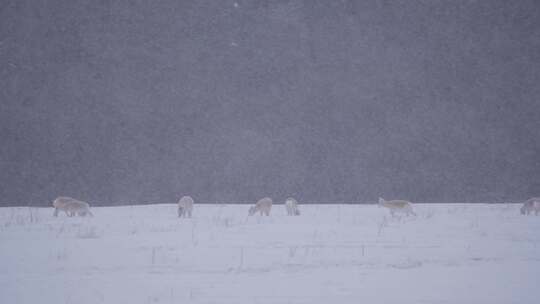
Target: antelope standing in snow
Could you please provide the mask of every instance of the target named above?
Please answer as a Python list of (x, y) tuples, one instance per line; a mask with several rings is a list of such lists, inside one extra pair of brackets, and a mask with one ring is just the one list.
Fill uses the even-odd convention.
[(540, 213), (540, 199), (539, 197), (535, 197), (528, 200), (524, 202), (523, 206), (521, 207), (520, 212), (523, 215), (528, 215), (533, 212), (537, 215)]
[(81, 201), (68, 197), (57, 197), (53, 202), (53, 206), (55, 209), (54, 216), (58, 216), (59, 211), (64, 211), (67, 216), (71, 217), (75, 215), (84, 216), (88, 215), (93, 216), (93, 215), (89, 209), (89, 204), (85, 202)]
[(408, 216), (411, 215), (416, 215), (413, 210), (411, 202), (403, 200), (393, 200), (387, 201), (382, 198), (379, 198), (378, 205), (389, 209), (392, 216), (394, 216), (396, 212), (397, 213), (403, 213)]
[(192, 214), (193, 206), (194, 202), (192, 198), (189, 196), (183, 196), (178, 202), (178, 217), (187, 217), (191, 218)]
[(298, 208), (298, 202), (293, 198), (289, 198), (285, 201), (285, 205), (286, 211), (288, 216), (296, 216), (300, 215), (300, 212)]
[(266, 197), (261, 199), (255, 204), (255, 205), (249, 208), (248, 213), (251, 216), (255, 214), (257, 212), (259, 212), (261, 216), (264, 214), (267, 216), (269, 216), (271, 208), (273, 203), (271, 198)]

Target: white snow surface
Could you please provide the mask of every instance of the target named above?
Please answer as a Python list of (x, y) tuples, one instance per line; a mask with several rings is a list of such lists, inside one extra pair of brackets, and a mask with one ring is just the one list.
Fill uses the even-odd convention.
[(177, 218), (177, 204), (91, 208), (95, 217), (53, 217), (53, 208), (0, 208), (0, 303), (254, 303), (506, 303), (540, 303), (540, 216), (521, 216), (517, 204), (415, 204), (416, 217), (391, 218), (386, 209), (371, 205), (301, 205), (302, 215), (297, 217), (286, 216), (284, 205), (275, 205), (269, 217), (247, 216), (248, 205), (195, 205), (193, 219)]

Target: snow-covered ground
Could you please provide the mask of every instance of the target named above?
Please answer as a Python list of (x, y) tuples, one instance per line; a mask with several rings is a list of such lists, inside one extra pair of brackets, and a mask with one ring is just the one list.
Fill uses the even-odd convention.
[(177, 219), (175, 205), (159, 205), (92, 208), (94, 218), (66, 217), (63, 213), (55, 219), (52, 208), (0, 208), (0, 303), (266, 303), (540, 303), (540, 216), (520, 216), (519, 205), (414, 204), (418, 217), (391, 218), (387, 210), (373, 205), (301, 205), (302, 216), (286, 217), (284, 205), (274, 205), (271, 217), (247, 216), (248, 205), (195, 205), (193, 219)]

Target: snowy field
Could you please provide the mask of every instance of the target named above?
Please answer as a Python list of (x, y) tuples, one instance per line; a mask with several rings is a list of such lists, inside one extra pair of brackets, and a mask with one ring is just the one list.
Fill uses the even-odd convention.
[(195, 205), (193, 219), (177, 219), (175, 205), (159, 205), (92, 208), (94, 218), (66, 217), (63, 213), (55, 219), (52, 208), (0, 208), (0, 303), (242, 303), (490, 303), (540, 303), (540, 216), (520, 216), (519, 205), (503, 205), (425, 204), (414, 206), (417, 217), (390, 218), (387, 210), (373, 205), (301, 205), (302, 216), (286, 217), (284, 205), (274, 205), (271, 217), (247, 216), (248, 205)]

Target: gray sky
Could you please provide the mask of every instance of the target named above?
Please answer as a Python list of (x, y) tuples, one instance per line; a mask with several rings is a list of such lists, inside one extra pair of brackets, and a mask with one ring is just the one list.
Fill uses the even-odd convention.
[(175, 1), (34, 1), (4, 0), (0, 6), (0, 204), (45, 205), (56, 196), (69, 195), (96, 204), (136, 202), (173, 202), (186, 193), (201, 201), (253, 201), (266, 195), (280, 201), (291, 195), (301, 201), (375, 201), (377, 197), (410, 199), (415, 202), (485, 202), (523, 199), (540, 194), (540, 2), (534, 1)]

